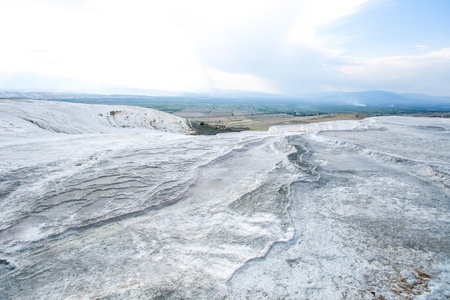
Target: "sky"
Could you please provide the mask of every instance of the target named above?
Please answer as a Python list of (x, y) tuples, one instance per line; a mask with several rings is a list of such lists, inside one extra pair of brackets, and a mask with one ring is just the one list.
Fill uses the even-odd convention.
[(383, 90), (395, 92), (422, 93), (439, 96), (450, 96), (450, 0), (444, 0), (188, 0), (0, 0), (0, 89), (14, 90), (45, 91), (146, 93), (150, 90), (177, 92), (205, 92), (215, 89), (223, 89), (266, 92), (293, 96), (317, 92)]

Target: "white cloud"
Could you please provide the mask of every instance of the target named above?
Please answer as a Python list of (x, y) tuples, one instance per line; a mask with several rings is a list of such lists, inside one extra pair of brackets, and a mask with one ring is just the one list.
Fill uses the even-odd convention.
[(450, 48), (445, 48), (438, 51), (435, 51), (420, 55), (397, 56), (369, 59), (347, 58), (347, 64), (339, 68), (340, 73), (345, 77), (347, 82), (351, 81), (354, 86), (369, 86), (388, 89), (394, 91), (408, 91), (428, 93), (432, 95), (441, 95), (450, 94), (450, 87), (448, 84), (448, 78), (450, 78)]
[(244, 4), (238, 1), (217, 2), (205, 1), (147, 1), (137, 0), (117, 1), (93, 0), (79, 1), (77, 9), (63, 1), (4, 1), (0, 2), (0, 9), (3, 13), (0, 22), (4, 41), (8, 41), (0, 50), (0, 72), (27, 72), (72, 78), (95, 85), (116, 85), (140, 88), (150, 88), (174, 90), (191, 90), (197, 88), (205, 88), (211, 85), (215, 87), (269, 90), (265, 81), (253, 75), (215, 70), (202, 62), (196, 50), (198, 43), (202, 43), (202, 30), (219, 30), (220, 28), (239, 27), (234, 21), (238, 19), (242, 21), (253, 18), (267, 9), (268, 4), (274, 5), (275, 1), (258, 2), (257, 9), (252, 9), (255, 3)]
[[(320, 27), (355, 13), (366, 3), (370, 0), (343, 0), (339, 1), (319, 0), (315, 1), (304, 1), (304, 5), (300, 10), (294, 26), (291, 31), (289, 38), (292, 40), (305, 45), (320, 48), (326, 47), (327, 38), (318, 36), (318, 30)], [(333, 49), (328, 49), (329, 51)]]
[(317, 90), (324, 84), (322, 81), (330, 76), (327, 72), (333, 68), (329, 66), (336, 63), (341, 51), (328, 47), (328, 38), (319, 35), (321, 27), (358, 11), (364, 3), (369, 1), (360, 0), (338, 1), (322, 1), (279, 1), (275, 3), (261, 15), (246, 20), (234, 19), (231, 23), (239, 24), (237, 31), (234, 26), (201, 31), (203, 38), (205, 42), (199, 43), (199, 52), (203, 62), (212, 67), (234, 73), (243, 73), (252, 74), (273, 82), (282, 92), (293, 94)]
[[(388, 81), (400, 84), (396, 87), (405, 87), (404, 81), (416, 84), (425, 73), (434, 74), (435, 82), (443, 80), (438, 76), (444, 75), (448, 77), (448, 49), (417, 56), (400, 56), (372, 59), (342, 57), (342, 51), (329, 46), (331, 38), (320, 34), (321, 28), (361, 10), (366, 4), (378, 0), (246, 0), (211, 1), (207, 0), (177, 0), (155, 1), (133, 0), (0, 0), (0, 25), (3, 43), (0, 49), (0, 73), (25, 72), (43, 74), (46, 78), (63, 77), (96, 86), (124, 86), (134, 88), (193, 91), (208, 88), (221, 88), (295, 93), (326, 89), (351, 89), (358, 85), (363, 86), (371, 82), (382, 86)], [(416, 45), (420, 49), (425, 50), (427, 45)]]
[[(11, 3), (8, 8), (10, 19), (2, 19), (2, 25), (19, 23), (17, 27), (9, 31), (9, 46), (1, 48), (2, 68), (6, 71), (26, 71), (74, 78), (95, 84), (117, 84), (137, 86), (151, 85), (153, 81), (159, 86), (164, 79), (178, 81), (188, 65), (197, 63), (198, 59), (193, 52), (186, 35), (169, 20), (166, 20), (159, 7), (153, 9), (143, 3), (116, 2), (86, 1), (83, 10), (69, 10), (64, 6), (49, 2), (38, 3), (30, 2), (17, 4)], [(13, 21), (20, 15), (25, 22)], [(189, 81), (194, 77), (190, 76), (182, 79)], [(180, 87), (187, 86), (181, 83)], [(170, 87), (166, 83), (164, 87)]]
[[(409, 72), (420, 69), (424, 67), (430, 67), (439, 68), (446, 64), (450, 64), (450, 48), (446, 48), (441, 50), (432, 52), (422, 55), (396, 56), (371, 59), (362, 59), (348, 58), (350, 64), (341, 67), (340, 70), (343, 74), (367, 78), (374, 78), (378, 77), (382, 74), (385, 76), (396, 76), (398, 72), (402, 73), (405, 72)], [(386, 73), (386, 70), (390, 70), (391, 72)]]

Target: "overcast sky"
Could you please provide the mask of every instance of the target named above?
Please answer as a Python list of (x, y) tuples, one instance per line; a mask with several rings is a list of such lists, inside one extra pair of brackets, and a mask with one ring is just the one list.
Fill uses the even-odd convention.
[(116, 91), (120, 88), (127, 88), (198, 92), (213, 88), (258, 91), (292, 95), (333, 90), (348, 91), (381, 90), (450, 96), (450, 0), (238, 0), (155, 0), (0, 0), (0, 89), (15, 89), (94, 92)]

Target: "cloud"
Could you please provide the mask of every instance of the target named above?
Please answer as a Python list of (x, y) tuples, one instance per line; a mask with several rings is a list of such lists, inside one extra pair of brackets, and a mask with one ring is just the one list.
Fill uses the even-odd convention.
[[(432, 91), (432, 82), (417, 84), (423, 76), (420, 72), (429, 72), (428, 76), (436, 82), (442, 82), (441, 75), (447, 75), (446, 49), (417, 57), (400, 56), (372, 59), (345, 56), (345, 51), (334, 46), (336, 40), (346, 41), (347, 36), (328, 36), (324, 30), (361, 11), (369, 4), (380, 0), (246, 0), (211, 1), (203, 0), (178, 0), (156, 1), (132, 0), (38, 0), (6, 1), (0, 1), (2, 40), (6, 41), (0, 49), (0, 70), (4, 79), (7, 73), (14, 74), (14, 86), (20, 86), (20, 74), (41, 74), (46, 78), (65, 78), (77, 82), (76, 86), (117, 86), (145, 89), (178, 90), (194, 91), (209, 88), (222, 88), (276, 92), (293, 95), (309, 92), (338, 89), (362, 89), (366, 87), (403, 89), (420, 86)], [(30, 84), (29, 76), (23, 80), (23, 84)], [(419, 50), (425, 51), (425, 45), (418, 45)]]
[[(195, 83), (196, 74), (186, 71), (192, 65), (196, 65), (198, 59), (192, 49), (190, 41), (182, 29), (174, 25), (173, 20), (165, 18), (164, 8), (147, 4), (143, 1), (88, 1), (80, 2), (80, 8), (76, 10), (70, 9), (65, 5), (54, 1), (18, 1), (8, 3), (7, 7), (0, 8), (8, 12), (8, 17), (0, 21), (3, 28), (10, 28), (5, 39), (11, 42), (0, 50), (0, 63), (2, 71), (17, 72), (33, 72), (51, 76), (70, 77), (93, 84), (118, 84), (139, 87), (155, 85), (164, 89), (183, 88)], [(17, 21), (20, 16), (21, 23)]]
[(320, 35), (320, 28), (325, 25), (356, 12), (366, 1), (339, 1), (339, 5), (332, 1), (283, 1), (278, 5), (273, 5), (268, 14), (249, 20), (236, 20), (238, 27), (224, 28), (214, 31), (207, 31), (203, 33), (205, 42), (199, 44), (200, 56), (203, 62), (212, 67), (230, 72), (245, 73), (253, 74), (274, 83), (282, 93), (295, 94), (320, 90), (325, 85), (336, 65), (341, 63), (339, 59), (340, 51), (327, 47), (328, 38)]
[[(270, 91), (284, 91), (282, 79), (303, 74), (300, 70), (307, 70), (313, 66), (307, 61), (321, 61), (314, 58), (324, 54), (323, 42), (317, 39), (315, 33), (318, 27), (353, 12), (366, 0), (341, 0), (337, 6), (334, 1), (306, 1), (276, 0), (242, 1), (238, 0), (218, 1), (194, 0), (190, 1), (172, 0), (165, 1), (121, 0), (107, 0), (64, 1), (46, 0), (0, 1), (0, 10), (6, 12), (0, 22), (3, 32), (3, 39), (10, 42), (0, 49), (0, 71), (14, 73), (23, 72), (70, 78), (93, 85), (118, 85), (142, 88), (151, 88), (175, 90), (190, 90), (194, 88), (216, 87)], [(324, 11), (322, 6), (331, 8)]]
[(328, 38), (326, 37), (320, 36), (318, 32), (321, 27), (331, 23), (349, 15), (356, 13), (361, 9), (362, 5), (368, 3), (368, 0), (353, 0), (339, 1), (318, 0), (314, 1), (305, 1), (303, 6), (298, 13), (293, 27), (289, 36), (291, 40), (306, 45), (324, 50), (335, 52), (337, 50), (325, 49)]
[(350, 82), (353, 87), (357, 86), (361, 89), (388, 89), (394, 91), (406, 91), (427, 93), (433, 95), (446, 95), (450, 94), (450, 87), (448, 84), (448, 78), (450, 78), (450, 48), (445, 48), (438, 51), (431, 52), (421, 55), (397, 56), (377, 58), (373, 59), (347, 58), (347, 64), (338, 68), (342, 75), (345, 82)]

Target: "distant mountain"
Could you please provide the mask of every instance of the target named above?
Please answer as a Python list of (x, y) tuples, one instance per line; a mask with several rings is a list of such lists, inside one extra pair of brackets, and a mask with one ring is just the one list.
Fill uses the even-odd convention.
[(190, 93), (186, 92), (179, 95), (182, 96), (196, 96), (203, 97), (224, 98), (281, 98), (291, 98), (284, 95), (279, 94), (267, 93), (255, 91), (234, 90), (220, 89), (206, 89), (197, 93)]
[(120, 93), (114, 94), (67, 93), (49, 92), (5, 91), (0, 90), (0, 98), (44, 99), (49, 100), (65, 100), (73, 102), (85, 102), (92, 103), (96, 102), (119, 103), (127, 103), (132, 99), (135, 101), (152, 101), (156, 99), (160, 101), (179, 99), (197, 102), (218, 100), (222, 101), (226, 100), (244, 102), (247, 100), (260, 101), (266, 104), (277, 104), (281, 103), (298, 104), (305, 104), (311, 106), (362, 106), (383, 108), (387, 107), (407, 109), (442, 110), (450, 111), (450, 97), (436, 97), (423, 94), (403, 93), (398, 93), (383, 91), (341, 92), (342, 91), (307, 94), (295, 97), (284, 96), (279, 94), (273, 94), (258, 92), (234, 90), (209, 89), (199, 93), (192, 93), (188, 92), (174, 93), (162, 91), (151, 91), (150, 89), (148, 94), (136, 93), (124, 94)]
[(34, 93), (51, 94), (49, 93), (64, 94), (119, 94), (136, 95), (159, 96), (178, 96), (181, 92), (155, 90), (151, 89), (145, 89), (120, 86), (99, 86), (94, 84), (90, 84), (79, 80), (57, 76), (51, 76), (30, 72), (0, 72), (0, 90), (11, 92), (27, 93), (29, 92)]
[(299, 101), (317, 104), (330, 105), (347, 105), (364, 106), (387, 107), (408, 107), (423, 108), (433, 106), (446, 106), (450, 107), (450, 97), (435, 97), (421, 94), (396, 93), (383, 91), (366, 91), (362, 92), (331, 92), (310, 94), (298, 97)]
[(59, 100), (88, 99), (107, 99), (130, 98), (128, 97), (137, 98), (160, 97), (177, 97), (178, 94), (168, 92), (164, 92), (154, 91), (153, 95), (148, 95), (136, 93), (123, 94), (119, 93), (115, 94), (91, 93), (62, 92), (42, 92), (36, 91), (32, 92), (30, 91), (0, 90), (0, 98), (9, 98), (32, 99)]

